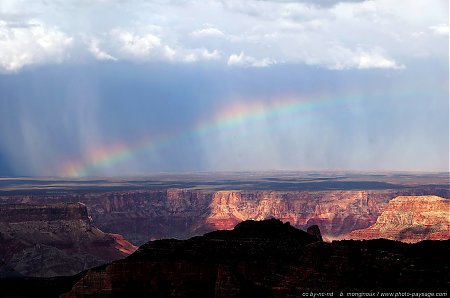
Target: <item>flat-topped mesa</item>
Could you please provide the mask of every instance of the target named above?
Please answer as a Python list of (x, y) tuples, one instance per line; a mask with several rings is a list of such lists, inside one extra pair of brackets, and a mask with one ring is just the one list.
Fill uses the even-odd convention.
[(375, 224), (366, 229), (356, 230), (350, 233), (346, 238), (355, 239), (367, 239), (384, 238), (394, 240), (399, 240), (405, 242), (417, 242), (423, 240), (441, 240), (450, 238), (450, 200), (436, 196), (398, 196), (389, 202), (384, 209), (382, 213), (378, 218)]
[(89, 218), (87, 208), (83, 203), (54, 203), (53, 204), (37, 205), (28, 204), (16, 205), (10, 205), (0, 204), (0, 258), (16, 271), (25, 276), (32, 276), (45, 277), (63, 275), (72, 275), (87, 269), (127, 256), (135, 251), (136, 247), (127, 241), (122, 235), (105, 233), (96, 227)]
[(88, 220), (88, 212), (86, 206), (81, 203), (58, 203), (56, 204), (37, 205), (27, 204), (8, 204), (0, 205), (0, 222), (10, 222), (8, 223), (17, 222), (42, 221), (78, 220)]
[(207, 238), (232, 238), (236, 239), (245, 238), (270, 239), (293, 239), (302, 241), (306, 243), (311, 243), (319, 240), (315, 236), (291, 226), (289, 222), (284, 223), (278, 219), (272, 218), (260, 221), (248, 220), (241, 222), (235, 226), (233, 230), (221, 230), (208, 233), (204, 235)]

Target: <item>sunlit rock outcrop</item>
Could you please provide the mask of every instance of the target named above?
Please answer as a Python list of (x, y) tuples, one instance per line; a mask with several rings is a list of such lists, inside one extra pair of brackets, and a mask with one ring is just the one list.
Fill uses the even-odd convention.
[(378, 218), (375, 224), (365, 229), (356, 230), (350, 233), (346, 238), (355, 239), (369, 239), (384, 238), (394, 240), (399, 240), (405, 242), (417, 242), (423, 240), (441, 240), (450, 238), (450, 200), (436, 196), (398, 196), (387, 204)]

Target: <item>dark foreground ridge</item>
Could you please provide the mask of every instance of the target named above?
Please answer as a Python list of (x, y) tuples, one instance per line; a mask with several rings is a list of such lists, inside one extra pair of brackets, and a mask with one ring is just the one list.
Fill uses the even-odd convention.
[(320, 232), (316, 226), (307, 233), (275, 219), (262, 221), (246, 221), (239, 224), (232, 231), (217, 231), (183, 241), (171, 239), (148, 242), (127, 258), (89, 270), (70, 279), (41, 279), (41, 284), (30, 278), (11, 277), (0, 280), (0, 286), (5, 296), (16, 294), (18, 288), (22, 295), (41, 294), (47, 284), (46, 297), (63, 293), (62, 297), (230, 297), (302, 297), (303, 293), (313, 291), (319, 292), (334, 291), (336, 298), (340, 291), (370, 291), (445, 292), (449, 289), (450, 273), (450, 241), (426, 241), (410, 244), (386, 240), (323, 242), (319, 240)]

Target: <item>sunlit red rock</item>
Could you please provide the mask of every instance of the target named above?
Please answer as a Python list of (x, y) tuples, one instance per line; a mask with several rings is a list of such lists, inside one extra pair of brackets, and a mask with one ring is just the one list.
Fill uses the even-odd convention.
[(399, 240), (405, 242), (417, 242), (423, 240), (441, 240), (450, 238), (450, 200), (436, 196), (399, 196), (389, 202), (384, 209), (382, 213), (378, 218), (375, 224), (365, 229), (356, 230), (350, 233), (346, 238), (353, 239), (369, 239), (384, 238), (394, 240)]
[(235, 190), (220, 191), (192, 189), (149, 189), (122, 191), (99, 192), (46, 196), (18, 196), (0, 197), (0, 202), (36, 204), (47, 204), (57, 202), (81, 202), (86, 205), (94, 225), (105, 232), (120, 234), (137, 246), (149, 240), (169, 238), (184, 239), (218, 229), (231, 229), (242, 220), (255, 219), (259, 220), (275, 217), (303, 230), (312, 225), (318, 225), (325, 240), (338, 239), (354, 230), (366, 228), (374, 224), (386, 204), (395, 197), (403, 195), (427, 195), (431, 193), (439, 193), (439, 189), (419, 188), (368, 190), (285, 191)]

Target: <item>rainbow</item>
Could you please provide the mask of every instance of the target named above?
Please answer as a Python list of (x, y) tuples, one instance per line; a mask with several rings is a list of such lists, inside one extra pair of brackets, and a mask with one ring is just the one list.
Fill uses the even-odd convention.
[[(138, 154), (150, 151), (160, 147), (169, 146), (184, 139), (197, 138), (213, 132), (225, 130), (234, 128), (241, 124), (282, 116), (289, 114), (297, 115), (299, 113), (315, 110), (325, 110), (381, 96), (381, 91), (378, 90), (374, 92), (370, 92), (371, 96), (365, 96), (358, 94), (347, 95), (343, 97), (317, 94), (307, 99), (289, 96), (277, 99), (275, 102), (270, 104), (259, 101), (251, 100), (242, 100), (240, 104), (237, 104), (226, 107), (208, 121), (199, 124), (193, 127), (173, 133), (158, 137), (153, 137), (145, 136), (140, 140), (130, 145), (120, 144), (95, 148), (89, 151), (86, 157), (81, 161), (71, 161), (64, 163), (63, 167), (59, 172), (66, 177), (85, 177), (93, 174), (98, 169), (110, 167), (131, 159)], [(417, 95), (418, 91), (410, 89), (399, 93), (400, 97), (406, 98), (411, 95)]]

